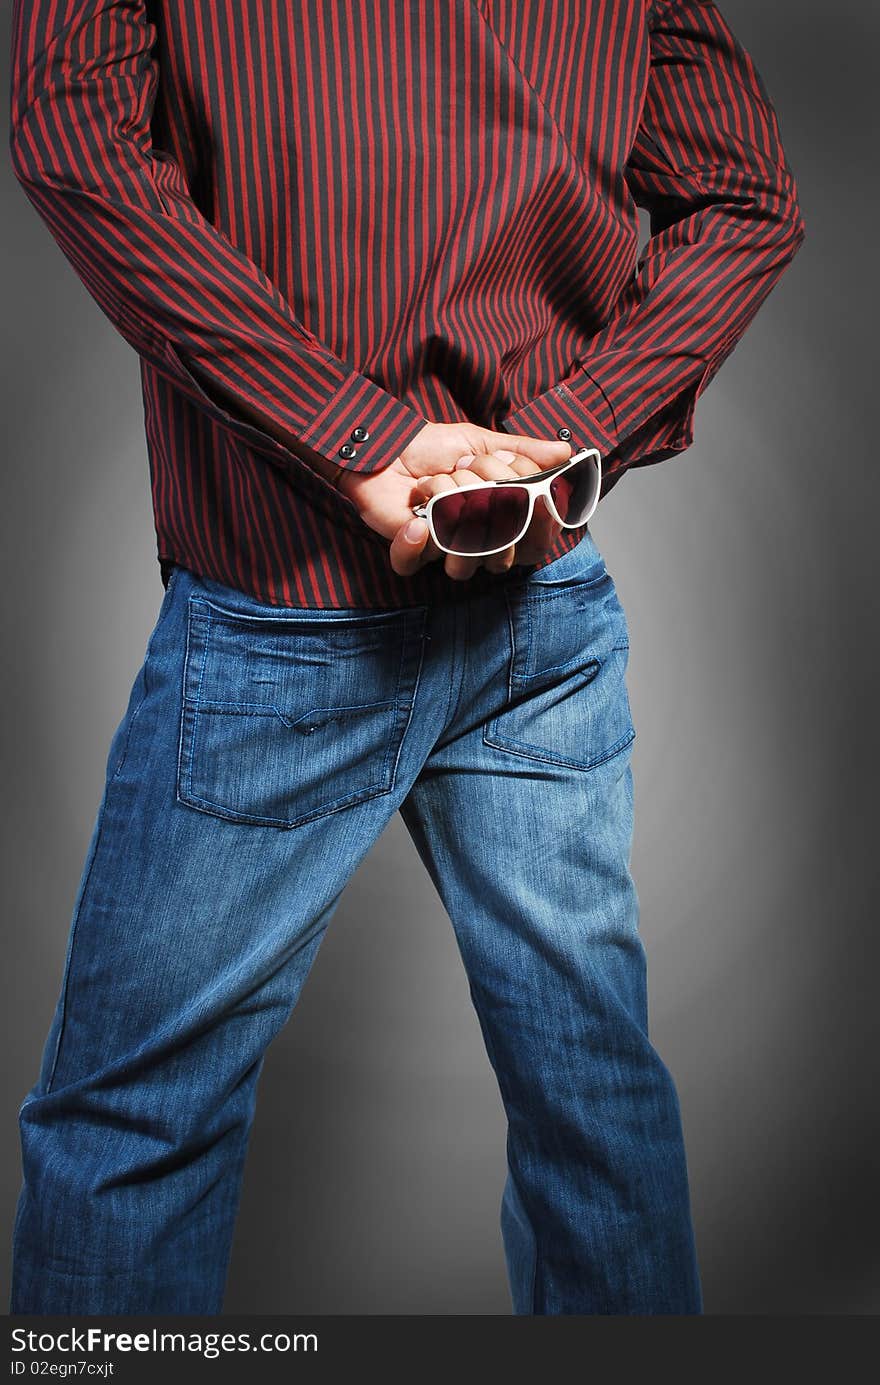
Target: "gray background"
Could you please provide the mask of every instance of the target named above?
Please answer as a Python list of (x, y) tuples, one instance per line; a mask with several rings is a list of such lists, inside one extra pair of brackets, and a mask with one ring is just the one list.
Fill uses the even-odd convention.
[[(877, 654), (875, 405), (876, 141), (869, 64), (880, 26), (874, 6), (722, 0), (722, 9), (765, 77), (799, 183), (808, 241), (698, 405), (695, 445), (683, 456), (630, 473), (603, 503), (592, 525), (627, 609), (631, 628), (630, 688), (635, 720), (636, 828), (633, 867), (642, 906), (655, 1043), (676, 1077), (684, 1112), (707, 1313), (876, 1313), (878, 1306), (876, 1039), (877, 865), (874, 760)], [(266, 1059), (225, 1306), (228, 1312), (509, 1313), (498, 1220), (505, 1123), (448, 921), (398, 817), (350, 883), (294, 1016)], [(67, 928), (113, 732), (160, 603), (137, 359), (88, 295), (15, 182), (2, 160), (4, 503), (3, 659), (5, 967), (0, 1189), (10, 1232), (20, 1176), (16, 1111), (36, 1069), (60, 981)], [(8, 1304), (8, 1236), (0, 1251), (0, 1288)], [(0, 52), (8, 58), (8, 7), (2, 7)]]

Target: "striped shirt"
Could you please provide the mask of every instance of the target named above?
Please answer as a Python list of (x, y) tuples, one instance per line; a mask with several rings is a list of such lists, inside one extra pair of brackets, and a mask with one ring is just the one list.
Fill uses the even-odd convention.
[[(403, 578), (390, 567), (389, 546), (333, 484), (334, 464), (367, 473), (389, 464), (428, 421), (458, 422), (600, 448), (604, 496), (629, 468), (668, 459), (692, 443), (694, 405), (797, 250), (805, 232), (796, 187), (764, 81), (715, 4), (697, 0), (280, 0), (13, 0), (11, 147), (16, 178), (91, 295), (139, 355), (157, 545), (163, 580), (174, 562), (277, 606), (386, 607), (452, 599), (506, 579), (483, 568), (465, 583), (446, 576), (442, 558)], [(583, 536), (564, 530), (542, 562), (562, 555)], [(649, 210), (651, 235), (640, 252), (638, 206)]]

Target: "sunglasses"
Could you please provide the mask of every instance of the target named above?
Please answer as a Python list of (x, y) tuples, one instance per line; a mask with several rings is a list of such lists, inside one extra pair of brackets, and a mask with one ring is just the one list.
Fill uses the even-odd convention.
[(432, 539), (441, 551), (462, 556), (479, 557), (504, 551), (523, 537), (529, 527), (537, 497), (544, 496), (547, 507), (556, 521), (565, 529), (580, 527), (592, 517), (598, 503), (601, 481), (601, 460), (598, 450), (584, 448), (558, 466), (512, 480), (506, 479), (487, 480), (435, 494), (425, 503), (413, 507), (413, 513), (427, 521)]

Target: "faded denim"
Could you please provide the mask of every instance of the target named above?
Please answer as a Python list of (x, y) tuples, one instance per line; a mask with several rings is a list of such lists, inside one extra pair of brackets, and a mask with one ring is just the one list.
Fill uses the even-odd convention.
[(517, 567), (489, 590), (443, 605), (389, 610), (279, 608), (175, 566), (107, 760), (106, 778), (73, 911), (62, 985), (36, 1081), (19, 1109), (23, 1180), (14, 1229), (12, 1313), (220, 1313), (249, 1135), (265, 1051), (291, 1014), (344, 886), (398, 809), (451, 918), (508, 1120), (507, 1181), (500, 1212), (514, 1314), (690, 1314), (702, 1311), (678, 1098), (670, 1075), (648, 1038), (645, 959), (630, 861), (633, 820), (632, 717), (627, 690), (628, 626), (615, 584), (590, 532), (576, 546), (543, 569)]

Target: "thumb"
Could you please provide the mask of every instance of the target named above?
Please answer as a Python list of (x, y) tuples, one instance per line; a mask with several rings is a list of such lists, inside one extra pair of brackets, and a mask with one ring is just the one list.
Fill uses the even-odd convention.
[(427, 523), (423, 518), (412, 517), (400, 526), (394, 536), (390, 545), (389, 556), (392, 568), (399, 576), (410, 576), (419, 569), (435, 547), (430, 542), (430, 531)]

